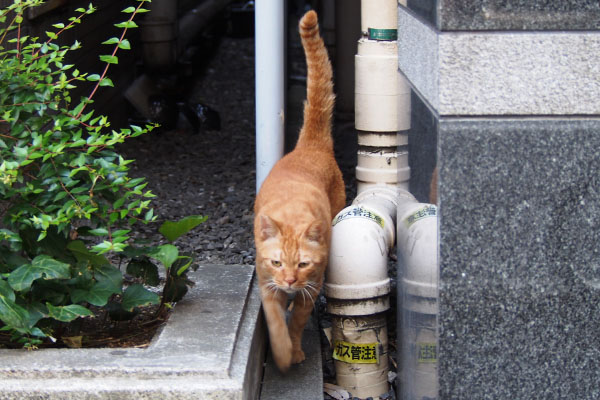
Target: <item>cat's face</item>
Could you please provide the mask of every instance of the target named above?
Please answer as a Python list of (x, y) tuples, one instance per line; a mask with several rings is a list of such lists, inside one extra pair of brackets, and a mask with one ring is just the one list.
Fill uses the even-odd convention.
[(257, 220), (256, 238), (257, 250), (257, 267), (264, 278), (265, 288), (269, 291), (274, 292), (281, 290), (287, 293), (293, 293), (300, 292), (314, 299), (320, 287), (327, 262), (327, 234), (326, 229), (317, 223), (309, 224), (305, 227), (287, 227), (265, 216), (260, 216)]

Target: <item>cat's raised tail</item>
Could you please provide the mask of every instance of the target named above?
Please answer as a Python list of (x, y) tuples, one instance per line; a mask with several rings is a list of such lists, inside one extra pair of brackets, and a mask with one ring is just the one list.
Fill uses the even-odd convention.
[(304, 123), (297, 143), (297, 147), (310, 146), (333, 151), (333, 141), (331, 135), (331, 122), (335, 99), (332, 80), (332, 68), (325, 45), (319, 33), (318, 19), (315, 11), (311, 10), (306, 13), (299, 22), (299, 30), (306, 58), (307, 70), (307, 99), (304, 105)]

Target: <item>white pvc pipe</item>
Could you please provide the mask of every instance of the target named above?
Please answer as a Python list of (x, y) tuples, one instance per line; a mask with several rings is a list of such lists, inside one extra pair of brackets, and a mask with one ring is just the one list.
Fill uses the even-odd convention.
[(437, 333), (439, 264), (438, 257), (438, 224), (437, 209), (435, 205), (412, 202), (400, 202), (398, 207), (397, 244), (399, 257), (398, 268), (398, 299), (397, 315), (400, 350), (399, 398), (410, 400), (428, 398), (438, 398), (438, 331)]
[[(387, 295), (390, 289), (387, 267), (388, 254), (395, 241), (396, 190), (386, 186), (370, 188), (357, 197), (351, 206), (344, 208), (334, 219), (332, 229), (329, 263), (326, 273), (325, 291), (327, 298), (349, 300), (365, 300)], [(348, 310), (349, 302), (343, 302), (344, 308), (336, 309), (336, 302), (328, 302), (329, 311), (336, 314), (349, 315), (366, 315), (387, 310), (390, 305), (380, 301), (356, 303)]]
[(355, 80), (355, 126), (358, 130), (374, 132), (392, 132), (410, 129), (410, 87), (408, 81), (398, 73), (398, 53), (396, 41), (377, 41), (364, 38), (359, 40), (355, 60), (356, 75)]
[[(388, 254), (395, 242), (395, 221), (398, 196), (395, 189), (387, 186), (372, 187), (358, 195), (352, 205), (339, 212), (333, 222), (329, 263), (326, 273), (325, 293), (328, 299), (327, 310), (332, 316), (332, 331), (337, 384), (351, 392), (353, 396), (362, 398), (373, 397), (386, 393), (389, 389), (387, 378), (388, 364), (388, 346), (386, 318), (384, 312), (389, 309), (390, 280), (387, 271)], [(369, 363), (376, 353), (378, 358), (375, 362)], [(356, 355), (356, 360), (349, 355)]]
[(255, 2), (255, 78), (256, 120), (256, 187), (257, 193), (273, 165), (283, 156), (284, 148), (284, 126), (285, 122), (284, 95), (284, 38), (286, 37), (284, 27), (284, 8), (285, 2), (280, 0), (260, 0)]
[[(397, 80), (397, 47), (394, 41), (367, 41), (363, 38), (358, 41), (358, 53), (355, 58), (355, 126), (359, 133), (359, 148), (356, 172), (358, 195), (352, 205), (341, 211), (333, 220), (329, 262), (324, 288), (327, 299), (327, 310), (332, 316), (332, 332), (337, 383), (357, 397), (363, 398), (379, 396), (388, 391), (388, 344), (385, 312), (389, 309), (390, 280), (388, 276), (388, 256), (395, 243), (395, 222), (399, 197), (398, 192), (399, 170), (408, 170), (408, 157), (403, 148), (405, 136), (397, 135), (397, 131), (406, 129), (407, 118), (397, 118), (400, 110), (405, 115), (408, 108), (399, 106), (403, 91)], [(363, 1), (362, 22), (368, 24), (369, 31), (388, 33), (396, 28), (394, 20), (396, 0)], [(369, 348), (376, 349), (380, 356), (373, 364), (359, 355), (372, 354)], [(358, 359), (344, 357), (349, 348)], [(408, 192), (402, 191), (411, 202), (417, 201)], [(405, 173), (400, 178), (403, 183), (409, 180)], [(379, 12), (382, 5), (388, 12)], [(363, 36), (368, 28), (364, 25)]]
[(383, 0), (361, 0), (361, 31), (367, 35), (369, 28), (386, 29), (397, 29), (397, 4), (395, 1)]

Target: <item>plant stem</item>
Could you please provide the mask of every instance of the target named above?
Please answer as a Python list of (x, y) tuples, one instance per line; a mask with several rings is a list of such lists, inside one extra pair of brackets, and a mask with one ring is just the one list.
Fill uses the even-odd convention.
[[(102, 81), (106, 76), (107, 73), (110, 66), (110, 63), (107, 62), (100, 78), (93, 89), (91, 93), (88, 97), (88, 100), (91, 100), (97, 91)], [(120, 45), (124, 39), (128, 28), (124, 27), (118, 42), (115, 46), (111, 55), (111, 58), (115, 56), (118, 50)], [(144, 5), (144, 2), (140, 2), (134, 11), (127, 22), (132, 22), (139, 9)], [(86, 107), (90, 103), (86, 103), (76, 116), (75, 118), (78, 119), (82, 114)]]

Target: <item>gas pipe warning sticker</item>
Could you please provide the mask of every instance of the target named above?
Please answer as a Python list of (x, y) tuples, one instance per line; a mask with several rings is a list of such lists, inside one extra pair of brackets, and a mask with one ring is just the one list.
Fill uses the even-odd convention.
[(341, 221), (348, 218), (364, 218), (372, 220), (383, 228), (384, 226), (384, 219), (377, 214), (367, 209), (360, 206), (355, 206), (347, 210), (345, 210), (339, 213), (334, 219), (331, 226), (334, 226)]
[(334, 341), (333, 358), (336, 360), (348, 363), (362, 363), (375, 364), (379, 363), (379, 343), (353, 343), (337, 340)]
[(436, 343), (432, 343), (419, 342), (417, 345), (417, 359), (419, 363), (437, 363), (437, 347)]
[(408, 228), (414, 223), (422, 219), (429, 217), (433, 217), (437, 216), (437, 207), (434, 205), (428, 205), (418, 210), (404, 219), (404, 222)]

